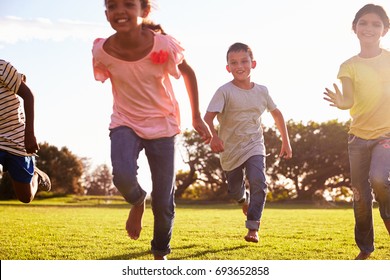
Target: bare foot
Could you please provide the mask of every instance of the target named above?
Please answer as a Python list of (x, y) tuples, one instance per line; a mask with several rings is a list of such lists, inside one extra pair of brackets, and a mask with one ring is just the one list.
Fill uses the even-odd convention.
[(248, 242), (252, 242), (257, 243), (259, 242), (258, 231), (256, 230), (249, 230), (246, 236), (245, 235), (245, 240)]
[(246, 202), (244, 202), (242, 206), (242, 210), (245, 216), (247, 216), (248, 208), (249, 208), (249, 204)]
[(145, 208), (145, 202), (141, 203), (143, 204), (131, 206), (132, 207), (129, 213), (128, 219), (126, 223), (126, 229), (128, 233), (128, 235), (131, 239), (136, 240), (139, 238), (141, 230), (142, 230), (142, 221), (143, 215)]

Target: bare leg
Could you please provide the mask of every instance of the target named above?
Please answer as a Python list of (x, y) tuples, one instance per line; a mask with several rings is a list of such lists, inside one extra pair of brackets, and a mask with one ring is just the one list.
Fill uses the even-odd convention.
[(249, 208), (249, 204), (246, 202), (244, 202), (242, 206), (242, 210), (245, 216), (247, 216), (248, 208)]
[(12, 179), (12, 182), (15, 193), (19, 201), (23, 202), (24, 203), (29, 203), (33, 200), (38, 189), (38, 175), (35, 173), (32, 179), (32, 183), (24, 183), (18, 182)]
[(245, 196), (244, 200), (242, 204), (242, 210), (245, 216), (247, 216), (247, 214), (249, 206), (249, 192), (247, 191), (245, 191)]
[(142, 228), (142, 220), (145, 208), (145, 202), (141, 203), (143, 204), (137, 205), (133, 205), (129, 213), (128, 219), (126, 223), (126, 229), (128, 233), (128, 235), (131, 239), (136, 240), (139, 238)]
[(12, 184), (16, 195), (19, 200), (24, 203), (30, 203), (34, 198), (38, 190), (45, 191), (50, 191), (51, 187), (51, 184), (50, 179), (47, 174), (42, 171), (36, 167), (35, 166), (34, 174), (32, 178), (31, 183), (26, 183), (18, 182), (14, 180), (11, 178)]

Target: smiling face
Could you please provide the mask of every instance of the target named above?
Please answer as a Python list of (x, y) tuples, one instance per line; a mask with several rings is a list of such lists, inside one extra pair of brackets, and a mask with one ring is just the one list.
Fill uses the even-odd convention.
[(384, 24), (380, 16), (375, 13), (368, 13), (361, 16), (357, 22), (353, 27), (354, 31), (356, 34), (361, 44), (368, 45), (379, 45), (380, 39), (387, 33), (388, 29)]
[(241, 83), (250, 82), (250, 80), (251, 70), (255, 68), (256, 66), (256, 61), (252, 60), (248, 52), (242, 50), (237, 52), (235, 51), (229, 52), (227, 56), (227, 61), (228, 63), (226, 67), (227, 71), (233, 75), (235, 81)]
[(141, 0), (107, 0), (106, 3), (106, 12), (105, 10), (107, 20), (109, 21), (113, 29), (118, 32), (123, 31), (128, 31), (135, 27), (141, 26), (143, 19), (147, 17), (150, 11), (150, 6), (143, 8), (141, 4)]

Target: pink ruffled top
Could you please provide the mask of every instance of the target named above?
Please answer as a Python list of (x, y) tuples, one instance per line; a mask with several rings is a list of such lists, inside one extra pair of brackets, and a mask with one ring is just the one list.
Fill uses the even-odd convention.
[(179, 79), (181, 75), (178, 65), (182, 63), (184, 57), (183, 53), (184, 49), (180, 45), (172, 36), (157, 34), (154, 34), (154, 44), (153, 48), (149, 54), (143, 58), (137, 61), (127, 61), (116, 58), (108, 54), (103, 48), (106, 39), (97, 38), (94, 42), (92, 51), (93, 55), (93, 65), (95, 80), (103, 82), (110, 79), (112, 85), (113, 101), (113, 111), (111, 118), (110, 129), (120, 126), (127, 126), (134, 130), (137, 135), (145, 139), (155, 139), (165, 137), (170, 137), (180, 133), (180, 114), (178, 105), (169, 76)]

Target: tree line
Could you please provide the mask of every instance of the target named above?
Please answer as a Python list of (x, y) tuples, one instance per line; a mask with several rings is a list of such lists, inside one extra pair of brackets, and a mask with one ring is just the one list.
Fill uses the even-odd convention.
[[(313, 121), (306, 123), (290, 121), (287, 124), (294, 158), (287, 160), (279, 158), (280, 138), (275, 127), (263, 127), (264, 138), (267, 151), (266, 164), (266, 170), (269, 185), (268, 200), (275, 201), (298, 200), (302, 201), (323, 200), (342, 201), (349, 200), (351, 196), (347, 147), (347, 136), (349, 123), (335, 120), (319, 123)], [(57, 195), (75, 194), (80, 195), (113, 195), (118, 194), (112, 183), (111, 168), (104, 164), (93, 168), (89, 159), (81, 158), (73, 154), (66, 146), (60, 149), (47, 143), (41, 143), (39, 155), (36, 159), (36, 165), (50, 176), (52, 183), (52, 192)], [(187, 130), (181, 134), (178, 148), (187, 169), (177, 171), (175, 198), (198, 200), (227, 200), (227, 185), (225, 175), (220, 165), (218, 154), (212, 153), (208, 145), (203, 143), (198, 134), (193, 130)], [(7, 199), (12, 198), (13, 194), (9, 179), (4, 173), (0, 183), (0, 199)]]

